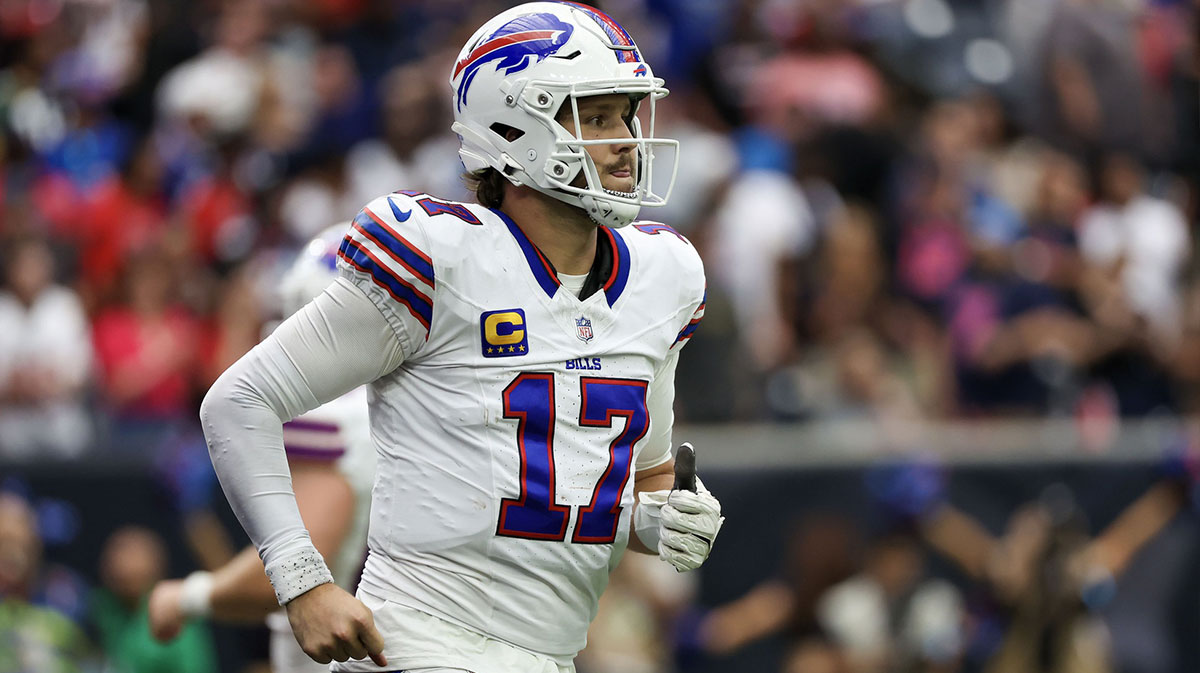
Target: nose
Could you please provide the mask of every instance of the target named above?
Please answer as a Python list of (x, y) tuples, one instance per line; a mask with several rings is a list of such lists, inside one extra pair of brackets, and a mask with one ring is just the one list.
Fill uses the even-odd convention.
[(622, 124), (623, 131), (617, 136), (618, 142), (614, 142), (612, 146), (614, 150), (617, 154), (626, 154), (631, 152), (637, 147), (637, 143), (633, 142), (620, 142), (623, 140), (632, 141), (633, 137), (632, 132)]

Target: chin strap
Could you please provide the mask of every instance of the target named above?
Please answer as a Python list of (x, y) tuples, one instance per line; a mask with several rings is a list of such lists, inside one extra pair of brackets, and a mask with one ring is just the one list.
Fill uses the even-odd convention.
[(635, 220), (640, 210), (640, 206), (634, 206), (609, 202), (603, 198), (592, 195), (578, 197), (580, 205), (592, 220), (598, 224), (615, 228), (620, 228), (626, 226)]

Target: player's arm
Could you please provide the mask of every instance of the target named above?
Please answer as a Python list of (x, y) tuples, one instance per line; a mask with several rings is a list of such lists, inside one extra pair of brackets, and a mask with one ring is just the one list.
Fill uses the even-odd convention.
[(695, 463), (690, 444), (681, 449), (690, 460), (676, 461), (671, 455), (675, 369), (678, 361), (678, 350), (672, 350), (659, 368), (649, 386), (647, 405), (653, 425), (646, 444), (639, 456), (634, 486), (635, 501), (629, 547), (633, 551), (658, 555), (680, 571), (696, 569), (707, 559), (723, 521), (720, 503), (704, 486), (695, 475)]
[(394, 369), (403, 359), (403, 350), (390, 324), (366, 293), (344, 277), (283, 323), (270, 336), (232, 366), (212, 386), (201, 407), (201, 419), (212, 462), (230, 504), (258, 551), (279, 604), (287, 606), (289, 619), (302, 649), (320, 663), (381, 654), (382, 644), (368, 608), (332, 583), (332, 576), (315, 546), (300, 514), (283, 445), (282, 423)]
[[(255, 547), (248, 546), (223, 566), (212, 572), (197, 571), (184, 580), (168, 580), (159, 583), (152, 592), (149, 603), (149, 617), (152, 633), (161, 640), (170, 640), (178, 633), (186, 619), (194, 617), (210, 617), (217, 621), (237, 623), (261, 623), (266, 615), (278, 609), (278, 602)], [(333, 463), (293, 459), (290, 463), (294, 490), (302, 518), (317, 551), (325, 557), (336, 556), (353, 520), (354, 496), (350, 485)]]
[[(318, 552), (325, 558), (336, 557), (351, 526), (355, 505), (353, 492), (347, 480), (336, 468), (335, 464), (306, 460), (292, 460), (290, 464), (294, 489), (302, 519)], [(230, 572), (216, 575), (211, 600), (213, 617), (223, 620), (252, 619), (257, 622), (279, 607), (274, 591), (266, 577), (262, 564), (256, 553), (247, 555), (247, 560), (235, 566), (231, 561)]]

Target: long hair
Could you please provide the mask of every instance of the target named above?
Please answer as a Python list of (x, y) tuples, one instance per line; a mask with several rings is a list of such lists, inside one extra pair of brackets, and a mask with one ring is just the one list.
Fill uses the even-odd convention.
[(463, 174), (463, 179), (468, 189), (475, 193), (476, 201), (487, 208), (500, 208), (503, 202), (505, 186), (509, 181), (499, 171), (491, 167)]

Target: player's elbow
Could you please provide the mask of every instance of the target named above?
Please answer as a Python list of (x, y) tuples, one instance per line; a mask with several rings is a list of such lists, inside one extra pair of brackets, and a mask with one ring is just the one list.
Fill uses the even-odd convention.
[(278, 416), (277, 408), (284, 404), (276, 399), (277, 395), (270, 395), (272, 375), (262, 364), (253, 351), (229, 367), (212, 385), (201, 403), (200, 412), (201, 421), (206, 431), (213, 424), (246, 412), (262, 410), (269, 411)]
[(211, 441), (220, 431), (221, 420), (231, 418), (231, 407), (233, 403), (227, 387), (222, 384), (225, 377), (221, 377), (213, 384), (205, 395), (200, 405), (199, 414), (202, 429), (206, 437)]
[(234, 364), (213, 383), (200, 405), (200, 422), (215, 464), (217, 448), (229, 444), (235, 436), (244, 434), (248, 430), (259, 430), (277, 433), (283, 419), (290, 418), (296, 414), (289, 414), (284, 404), (270, 386), (271, 377), (246, 357)]
[(215, 438), (221, 435), (224, 426), (233, 423), (245, 414), (247, 407), (261, 406), (261, 396), (254, 394), (254, 386), (249, 385), (244, 376), (238, 376), (238, 369), (235, 365), (220, 376), (209, 389), (201, 403), (199, 414), (201, 426), (211, 447)]
[(199, 410), (199, 417), (203, 428), (206, 430), (210, 427), (213, 419), (219, 417), (221, 405), (227, 401), (218, 391), (218, 387), (214, 384), (205, 395), (201, 403)]

